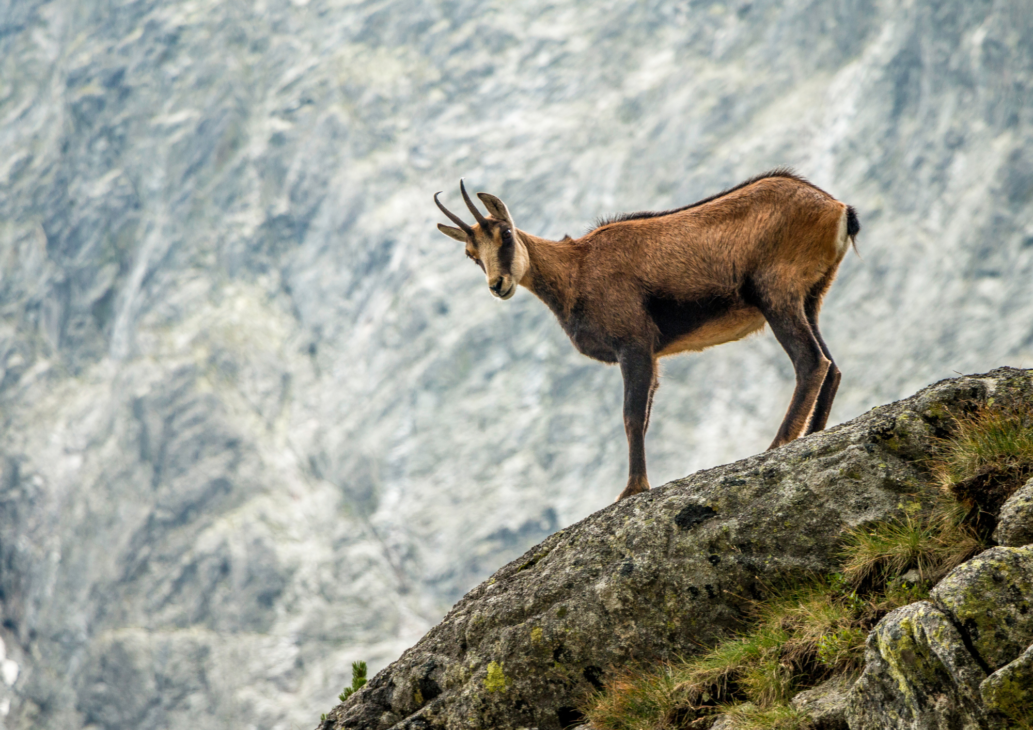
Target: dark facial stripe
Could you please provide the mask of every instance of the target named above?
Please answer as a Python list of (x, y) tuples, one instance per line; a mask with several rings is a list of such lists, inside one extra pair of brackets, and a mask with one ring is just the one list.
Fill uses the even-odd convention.
[(502, 236), (502, 244), (499, 250), (498, 255), (500, 274), (505, 275), (511, 275), (515, 246), (512, 231), (509, 236)]

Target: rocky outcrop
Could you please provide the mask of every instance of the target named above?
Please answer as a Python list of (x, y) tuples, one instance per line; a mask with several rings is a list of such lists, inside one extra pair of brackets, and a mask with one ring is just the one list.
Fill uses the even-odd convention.
[(1020, 656), (989, 676), (980, 686), (980, 695), (987, 710), (994, 712), (1000, 717), (1008, 718), (1005, 723), (1011, 722), (1028, 726), (1033, 718), (1033, 644)]
[(1033, 546), (1024, 548), (997, 547), (986, 551), (951, 572), (931, 592), (932, 599), (964, 633), (966, 645), (976, 660), (990, 672), (994, 672), (1019, 656), (1033, 641)]
[(848, 704), (849, 727), (861, 730), (880, 728), (972, 728), (1007, 728), (1033, 720), (1033, 683), (1029, 682), (1033, 652), (1033, 547), (1019, 548), (998, 547), (986, 551), (951, 572), (932, 590), (932, 600), (908, 605), (885, 616), (868, 638), (865, 671), (853, 687)]
[[(796, 441), (781, 449), (692, 476), (619, 503), (553, 535), (469, 593), (419, 643), (326, 718), (323, 728), (536, 728), (558, 730), (577, 720), (576, 704), (611, 668), (689, 654), (740, 624), (745, 603), (782, 579), (833, 569), (839, 537), (846, 528), (898, 516), (903, 500), (921, 499), (927, 477), (922, 471), (951, 415), (977, 408), (992, 396), (996, 404), (1033, 404), (1033, 379), (1029, 371), (1003, 370), (984, 376), (945, 381), (909, 399), (877, 409), (845, 425)], [(945, 718), (979, 717), (980, 681), (1013, 655), (1025, 635), (1022, 620), (1007, 643), (997, 638), (991, 625), (1019, 615), (1002, 604), (991, 617), (980, 614), (974, 596), (991, 585), (1012, 586), (1021, 595), (1026, 551), (967, 564), (941, 583), (935, 601), (954, 610), (962, 626), (934, 603), (924, 602), (897, 611), (874, 632), (868, 649), (883, 659), (860, 681), (874, 688), (854, 713), (863, 728), (892, 727), (906, 716), (886, 703), (899, 672), (909, 688), (910, 703)], [(982, 628), (979, 657), (970, 655), (962, 633), (970, 625)], [(912, 666), (877, 647), (896, 646), (923, 659)]]

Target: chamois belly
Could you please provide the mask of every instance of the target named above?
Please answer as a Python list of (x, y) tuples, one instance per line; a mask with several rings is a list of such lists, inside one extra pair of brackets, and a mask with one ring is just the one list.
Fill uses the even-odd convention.
[(715, 298), (706, 300), (690, 302), (680, 302), (664, 299), (653, 299), (647, 302), (647, 309), (660, 333), (656, 355), (664, 356), (686, 351), (699, 351), (712, 346), (740, 339), (762, 328), (766, 322), (760, 311), (739, 301), (721, 298)]

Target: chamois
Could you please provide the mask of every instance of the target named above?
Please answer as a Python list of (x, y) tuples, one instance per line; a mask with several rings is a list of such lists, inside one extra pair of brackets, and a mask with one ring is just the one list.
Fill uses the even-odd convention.
[(433, 196), (438, 208), (459, 228), (438, 224), (440, 232), (465, 244), (466, 254), (484, 271), (492, 295), (504, 300), (513, 296), (519, 283), (550, 307), (579, 352), (606, 363), (619, 363), (624, 383), (623, 418), (629, 446), (629, 479), (618, 500), (648, 490), (644, 440), (657, 381), (657, 358), (741, 339), (768, 324), (793, 363), (797, 379), (794, 394), (770, 449), (824, 428), (842, 376), (818, 330), (818, 309), (860, 227), (855, 210), (787, 169), (776, 169), (691, 205), (667, 211), (624, 214), (605, 221), (579, 239), (547, 240), (517, 229), (505, 204), (492, 194), (477, 193), (491, 217), (483, 217), (460, 182), (462, 196), (477, 223), (470, 227)]

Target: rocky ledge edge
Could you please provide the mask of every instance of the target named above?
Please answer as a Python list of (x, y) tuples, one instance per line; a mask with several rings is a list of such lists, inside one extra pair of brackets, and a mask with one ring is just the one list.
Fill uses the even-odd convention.
[[(578, 723), (577, 700), (600, 687), (608, 669), (689, 656), (741, 626), (745, 609), (775, 583), (833, 571), (844, 530), (900, 517), (905, 502), (931, 494), (926, 466), (957, 414), (974, 412), (986, 406), (1027, 407), (1033, 403), (1033, 370), (1004, 369), (942, 381), (909, 398), (877, 408), (849, 422), (766, 453), (692, 475), (606, 508), (551, 536), (471, 591), (424, 638), (321, 720), (319, 730), (530, 728), (557, 730)], [(868, 638), (864, 672), (852, 686), (810, 690), (797, 704), (813, 708), (816, 728), (1007, 727), (1008, 708), (1028, 706), (1033, 670), (1033, 548), (1016, 545), (1030, 535), (1033, 485), (1028, 485), (1005, 504), (995, 537), (1003, 546), (988, 550), (951, 572), (934, 590), (930, 600), (906, 606), (885, 616)]]

